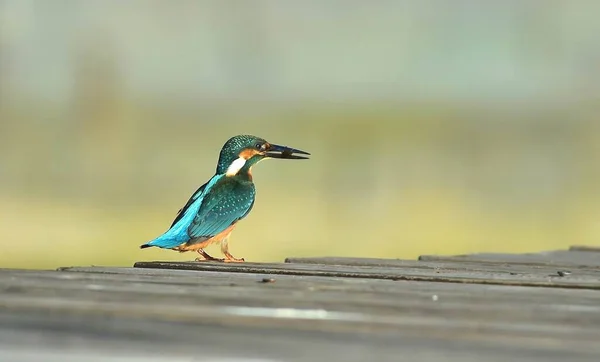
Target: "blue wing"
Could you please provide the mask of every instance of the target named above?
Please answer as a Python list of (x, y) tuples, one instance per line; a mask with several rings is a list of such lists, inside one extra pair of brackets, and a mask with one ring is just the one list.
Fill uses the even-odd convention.
[(219, 183), (207, 191), (203, 199), (202, 205), (188, 229), (188, 234), (194, 241), (199, 242), (206, 240), (220, 233), (239, 220), (243, 218), (249, 213), (253, 206), (255, 198), (255, 189), (253, 184), (249, 182), (240, 182), (234, 179), (226, 177)]
[(141, 246), (143, 248), (154, 246), (168, 249), (176, 247), (189, 241), (191, 238), (187, 231), (189, 226), (194, 220), (203, 202), (204, 198), (221, 178), (226, 177), (223, 175), (215, 175), (206, 183), (199, 188), (192, 196), (183, 208), (179, 212), (169, 230), (157, 238)]
[(214, 178), (210, 178), (212, 179), (210, 180), (198, 188), (190, 198), (186, 204), (179, 210), (176, 217), (172, 223), (171, 226), (172, 227), (183, 217), (190, 206), (202, 195), (203, 195), (205, 189)]

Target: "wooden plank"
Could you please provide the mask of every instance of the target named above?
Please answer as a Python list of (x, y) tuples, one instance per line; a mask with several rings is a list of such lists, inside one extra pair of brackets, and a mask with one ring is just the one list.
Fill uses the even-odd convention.
[(203, 271), (293, 275), (378, 279), (440, 282), (524, 286), (553, 287), (583, 289), (600, 289), (600, 269), (596, 268), (588, 269), (570, 269), (571, 274), (565, 277), (558, 276), (557, 270), (553, 269), (552, 273), (548, 273), (548, 269), (529, 268), (524, 271), (503, 271), (495, 272), (453, 268), (447, 269), (430, 264), (428, 268), (410, 266), (393, 268), (383, 267), (307, 264), (286, 263), (282, 264), (236, 263), (190, 262), (171, 262), (156, 261), (152, 262), (138, 262), (133, 266), (140, 268), (174, 269)]
[[(551, 300), (560, 304), (580, 304), (595, 306), (599, 301), (584, 296), (599, 297), (596, 291), (536, 288), (505, 288), (497, 286), (463, 285), (458, 286), (451, 284), (430, 282), (426, 283), (354, 278), (335, 278), (304, 276), (271, 275), (275, 283), (261, 284), (264, 275), (260, 274), (200, 272), (196, 271), (150, 269), (108, 268), (92, 268), (70, 268), (69, 272), (7, 271), (0, 272), (0, 287), (7, 292), (31, 292), (40, 287), (47, 288), (54, 293), (64, 288), (74, 288), (78, 290), (104, 291), (111, 287), (115, 287), (117, 291), (132, 294), (141, 291), (157, 294), (192, 295), (199, 293), (205, 295), (226, 293), (230, 291), (236, 295), (242, 293), (248, 300), (254, 293), (269, 300), (268, 291), (283, 291), (283, 297), (294, 299), (294, 293), (300, 295), (306, 293), (313, 295), (330, 292), (339, 293), (363, 293), (370, 298), (373, 294), (384, 295), (390, 294), (394, 306), (416, 297), (418, 302), (431, 298), (432, 294), (444, 292), (447, 297), (452, 297), (456, 292), (462, 297), (468, 297), (475, 303), (480, 303), (490, 297), (499, 302), (505, 299), (509, 303), (524, 303), (531, 298), (536, 306), (539, 301), (532, 297), (538, 296), (543, 300)], [(333, 299), (341, 300), (341, 304), (350, 304), (357, 299), (343, 300), (336, 294)], [(487, 291), (485, 295), (478, 295), (481, 290)], [(526, 295), (518, 292), (528, 290)], [(559, 296), (568, 296), (565, 301)]]
[(579, 270), (583, 273), (600, 270), (600, 268), (595, 266), (564, 266), (532, 264), (526, 263), (513, 263), (484, 260), (473, 260), (450, 256), (423, 256), (422, 259), (432, 259), (431, 261), (425, 260), (380, 259), (374, 258), (356, 258), (334, 257), (300, 258), (290, 257), (285, 259), (285, 263), (294, 264), (324, 265), (339, 266), (363, 266), (389, 268), (405, 268), (465, 271), (509, 272), (524, 273), (534, 271), (551, 275), (557, 274), (558, 270)]
[[(101, 356), (109, 361), (123, 355), (118, 351), (127, 351), (129, 357), (151, 361), (156, 354), (175, 361), (193, 356), (194, 360), (243, 359), (312, 361), (326, 359), (397, 361), (399, 356), (412, 361), (479, 361), (484, 354), (486, 361), (515, 360), (542, 361), (597, 361), (600, 355), (600, 293), (596, 290), (552, 288), (539, 288), (361, 278), (347, 278), (324, 275), (292, 275), (252, 272), (270, 267), (263, 265), (246, 265), (243, 273), (237, 264), (224, 266), (238, 269), (231, 272), (216, 270), (174, 270), (143, 268), (64, 268), (59, 271), (0, 270), (0, 360), (9, 360), (31, 349), (32, 342), (41, 353), (29, 357), (39, 360), (60, 360), (60, 346), (69, 345), (69, 354)], [(274, 278), (274, 283), (261, 283), (264, 277)], [(296, 265), (299, 270), (313, 270), (305, 265)], [(272, 268), (284, 268), (284, 264), (274, 264)]]
[[(500, 318), (501, 329), (509, 328), (511, 334), (524, 329), (522, 323), (537, 310), (545, 310), (540, 301), (551, 299), (546, 296), (533, 302), (530, 309), (523, 308), (519, 311), (510, 313), (514, 306), (514, 301), (503, 307), (497, 303), (491, 306), (479, 303), (469, 303), (465, 300), (453, 301), (453, 297), (446, 294), (442, 296), (444, 303), (432, 306), (422, 303), (427, 300), (431, 301), (430, 294), (427, 299), (420, 296), (416, 299), (399, 302), (396, 296), (385, 297), (385, 293), (378, 293), (379, 297), (375, 300), (369, 295), (348, 292), (347, 288), (324, 292), (307, 291), (293, 295), (287, 290), (259, 287), (255, 281), (251, 288), (222, 288), (216, 291), (193, 287), (175, 292), (173, 290), (156, 292), (134, 288), (111, 289), (110, 285), (95, 281), (92, 288), (84, 288), (80, 283), (66, 287), (73, 282), (53, 284), (46, 282), (36, 288), (21, 279), (17, 285), (25, 287), (20, 292), (5, 296), (2, 300), (5, 306), (10, 306), (17, 309), (38, 305), (40, 299), (45, 304), (67, 311), (96, 312), (136, 315), (147, 317), (184, 318), (188, 315), (191, 321), (196, 314), (199, 320), (227, 320), (227, 310), (221, 310), (220, 306), (239, 304), (256, 307), (262, 306), (291, 308), (310, 307), (312, 303), (328, 310), (339, 310), (359, 312), (369, 308), (371, 314), (392, 313), (400, 308), (410, 310), (412, 318), (403, 318), (396, 321), (388, 316), (378, 319), (369, 320), (371, 330), (383, 323), (380, 329), (395, 323), (402, 323), (402, 326), (411, 326), (415, 317), (429, 319), (433, 309), (450, 311), (456, 320), (456, 327), (463, 327), (459, 321), (465, 318), (482, 321), (492, 315)], [(561, 313), (553, 311), (558, 308), (553, 306), (547, 320), (549, 324), (544, 327), (545, 332), (556, 330), (561, 334), (564, 329)], [(583, 314), (581, 320), (597, 323), (591, 316), (598, 315), (597, 308), (599, 300), (595, 298), (579, 308)], [(254, 318), (252, 322), (255, 326), (274, 321)], [(278, 278), (278, 286), (287, 281), (295, 281), (293, 276), (285, 279)], [(410, 284), (385, 282), (393, 287), (399, 284), (410, 289)], [(210, 279), (216, 273), (207, 273), (200, 280)], [(447, 325), (446, 318), (441, 318), (440, 322)], [(31, 299), (39, 300), (31, 305)], [(351, 300), (342, 299), (343, 294)], [(439, 330), (440, 326), (435, 324), (435, 329)]]
[[(584, 349), (575, 348), (568, 350), (551, 346), (539, 349), (526, 346), (516, 346), (508, 347), (500, 343), (490, 344), (480, 341), (472, 342), (448, 341), (431, 338), (425, 340), (396, 334), (374, 335), (370, 333), (350, 334), (335, 334), (320, 332), (307, 333), (291, 330), (257, 330), (253, 328), (240, 328), (119, 318), (98, 318), (69, 314), (12, 314), (0, 313), (0, 361), (106, 361), (161, 362), (208, 361), (223, 362), (318, 361), (338, 358), (347, 361), (411, 361), (434, 362), (441, 361), (480, 362), (485, 355), (485, 361), (498, 362), (509, 360), (524, 360), (536, 362), (597, 361), (597, 355)], [(28, 359), (13, 359), (20, 356)]]
[[(196, 305), (199, 297), (203, 298), (200, 304), (231, 305), (295, 308), (320, 306), (347, 312), (362, 312), (369, 307), (373, 314), (393, 313), (400, 308), (409, 308), (414, 315), (427, 316), (431, 311), (432, 295), (443, 298), (444, 304), (434, 307), (440, 309), (452, 308), (455, 317), (485, 319), (501, 310), (511, 311), (515, 303), (523, 304), (523, 316), (519, 310), (501, 318), (504, 324), (512, 315), (516, 322), (526, 320), (533, 310), (544, 310), (544, 305), (549, 305), (550, 310), (559, 309), (563, 305), (572, 305), (581, 311), (583, 320), (600, 322), (600, 294), (574, 291), (567, 293), (551, 289), (546, 293), (535, 293), (531, 296), (502, 289), (486, 289), (486, 296), (477, 295), (481, 289), (476, 286), (465, 285), (458, 289), (454, 286), (441, 283), (422, 283), (416, 284), (386, 281), (353, 279), (332, 281), (327, 278), (283, 276), (276, 278), (274, 285), (262, 285), (259, 274), (248, 279), (248, 275), (231, 274), (225, 280), (221, 274), (203, 272), (201, 277), (183, 276), (177, 280), (157, 278), (136, 278), (128, 274), (126, 279), (119, 280), (108, 274), (89, 274), (86, 279), (74, 279), (38, 280), (35, 275), (12, 277), (10, 282), (0, 281), (0, 289), (10, 292), (4, 300), (11, 296), (16, 297), (11, 305), (18, 307), (27, 303), (27, 298), (53, 298), (58, 293), (72, 300), (95, 300), (99, 298), (105, 303), (145, 303), (147, 299), (168, 306), (171, 301), (182, 307)], [(552, 313), (548, 319), (561, 318), (561, 313)], [(491, 296), (496, 301), (492, 304), (486, 303)], [(175, 313), (166, 308), (166, 316)], [(587, 313), (597, 313), (589, 317)], [(376, 293), (377, 299), (372, 298)]]
[(573, 251), (557, 250), (537, 253), (515, 254), (491, 253), (479, 253), (475, 254), (451, 256), (423, 255), (417, 259), (421, 261), (444, 261), (449, 262), (453, 261), (464, 262), (510, 263), (511, 264), (522, 264), (544, 266), (554, 266), (558, 268), (579, 267), (587, 267), (600, 269), (600, 253), (593, 253), (582, 251)]
[[(61, 295), (67, 295), (69, 300), (102, 300), (102, 305), (86, 306), (90, 309), (113, 307), (120, 311), (133, 306), (134, 310), (126, 312), (132, 314), (139, 314), (149, 306), (135, 304), (150, 298), (145, 293), (156, 294), (151, 297), (153, 304), (150, 308), (152, 312), (180, 318), (197, 313), (205, 320), (212, 315), (221, 320), (225, 319), (216, 306), (225, 305), (241, 305), (259, 307), (307, 308), (316, 305), (327, 310), (333, 310), (349, 312), (362, 312), (367, 308), (374, 314), (393, 313), (399, 309), (405, 308), (411, 311), (412, 318), (403, 318), (401, 322), (411, 325), (416, 317), (427, 318), (432, 313), (431, 306), (423, 303), (431, 300), (431, 294), (414, 297), (393, 295), (385, 296), (391, 292), (377, 292), (378, 298), (374, 300), (372, 284), (376, 282), (387, 284), (387, 289), (399, 285), (410, 289), (413, 283), (395, 283), (387, 281), (371, 281), (349, 280), (364, 286), (368, 290), (350, 292), (348, 288), (324, 288), (318, 284), (303, 290), (294, 285), (299, 278), (283, 276), (277, 278), (277, 283), (266, 288), (257, 286), (259, 276), (255, 276), (248, 287), (239, 285), (237, 280), (235, 288), (225, 286), (217, 290), (204, 288), (207, 279), (212, 279), (216, 273), (202, 273), (199, 286), (192, 286), (183, 290), (165, 290), (161, 287), (161, 292), (123, 288), (114, 290), (121, 293), (110, 297), (105, 294), (111, 291), (110, 285), (95, 282), (92, 291), (77, 284), (72, 286), (70, 290), (60, 290)], [(443, 284), (434, 292), (441, 293), (446, 289), (442, 297), (445, 303), (436, 308), (448, 309), (457, 321), (470, 318), (482, 321), (491, 315), (499, 316), (503, 325), (507, 323), (519, 330), (525, 329), (520, 323), (536, 312), (545, 309), (539, 302), (557, 299), (547, 295), (533, 301), (530, 309), (524, 308), (519, 312), (510, 313), (517, 299), (513, 298), (504, 299), (507, 304), (503, 307), (499, 304), (490, 305), (480, 301), (456, 300), (451, 291), (457, 288)], [(574, 299), (551, 306), (548, 323), (555, 324), (553, 328), (549, 325), (543, 329), (547, 331), (564, 329), (561, 313), (554, 312), (562, 305), (574, 302)], [(18, 283), (27, 287), (27, 296), (34, 294), (39, 297), (49, 298), (57, 293), (56, 286), (47, 282), (42, 287), (47, 289), (44, 294), (29, 285), (26, 280)], [(594, 322), (587, 313), (597, 314), (598, 299), (588, 300), (578, 308), (585, 314), (580, 319), (589, 322)], [(13, 307), (23, 307), (28, 300), (17, 299), (12, 302)], [(216, 304), (202, 313), (201, 304)], [(77, 310), (78, 306), (69, 304), (65, 307), (69, 310)], [(395, 318), (383, 317), (388, 326)], [(277, 288), (288, 283), (293, 284), (284, 290)], [(171, 310), (171, 303), (179, 305), (176, 310)], [(582, 293), (576, 301), (586, 300)], [(295, 293), (289, 293), (292, 289), (301, 289)], [(318, 282), (326, 278), (312, 278)], [(200, 303), (196, 298), (200, 296), (204, 299)], [(266, 321), (255, 321), (256, 326)], [(190, 306), (199, 302), (197, 308)], [(125, 303), (125, 307), (120, 307), (119, 303)], [(228, 278), (236, 278), (236, 273)], [(370, 327), (376, 329), (376, 323)], [(433, 283), (424, 283), (429, 286)]]
[(364, 258), (341, 257), (289, 257), (284, 260), (285, 263), (296, 264), (309, 264), (332, 265), (357, 266), (388, 267), (417, 267), (413, 260), (395, 259)]
[(578, 245), (574, 245), (569, 248), (570, 251), (574, 251), (591, 252), (600, 252), (600, 246), (590, 246)]

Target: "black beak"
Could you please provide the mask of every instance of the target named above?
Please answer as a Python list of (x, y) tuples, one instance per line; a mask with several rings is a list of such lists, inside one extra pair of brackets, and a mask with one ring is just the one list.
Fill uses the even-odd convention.
[(310, 153), (296, 149), (285, 146), (276, 145), (274, 144), (269, 144), (271, 145), (267, 148), (266, 157), (284, 159), (308, 159), (308, 157), (301, 156), (294, 154), (310, 155)]

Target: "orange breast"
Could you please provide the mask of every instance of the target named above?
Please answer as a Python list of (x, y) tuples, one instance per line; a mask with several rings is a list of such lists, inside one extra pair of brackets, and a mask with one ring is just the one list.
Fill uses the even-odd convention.
[[(218, 243), (227, 238), (231, 233), (235, 227), (236, 223), (235, 223), (230, 226), (218, 234), (209, 239), (202, 242), (197, 243), (193, 243), (193, 240), (185, 244), (179, 246), (173, 249), (181, 252), (190, 251), (194, 251), (199, 249), (203, 249), (214, 243)], [(189, 243), (192, 242), (192, 244)]]

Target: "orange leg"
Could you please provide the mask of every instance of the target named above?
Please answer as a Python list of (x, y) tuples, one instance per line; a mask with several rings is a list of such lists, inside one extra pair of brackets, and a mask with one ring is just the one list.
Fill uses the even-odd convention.
[(221, 250), (225, 257), (224, 262), (245, 262), (244, 258), (236, 258), (228, 252), (228, 237), (221, 241)]
[(194, 260), (199, 262), (208, 261), (214, 261), (223, 262), (224, 260), (225, 259), (216, 258), (211, 256), (202, 249), (197, 249), (197, 252), (204, 258), (197, 258)]

